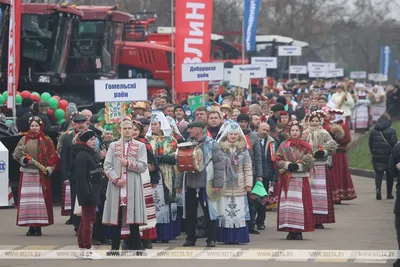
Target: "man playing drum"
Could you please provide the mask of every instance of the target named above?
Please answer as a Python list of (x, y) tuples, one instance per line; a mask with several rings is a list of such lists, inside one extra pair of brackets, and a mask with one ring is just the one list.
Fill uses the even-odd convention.
[(184, 188), (184, 217), (186, 217), (186, 232), (187, 236), (186, 241), (182, 246), (195, 246), (196, 239), (197, 208), (199, 204), (202, 208), (206, 219), (207, 229), (207, 247), (215, 247), (216, 235), (216, 228), (217, 218), (222, 214), (221, 195), (220, 195), (224, 180), (224, 168), (222, 151), (218, 143), (209, 137), (204, 132), (205, 124), (200, 121), (194, 121), (188, 125), (188, 131), (190, 135), (189, 141), (195, 141), (203, 150), (205, 168), (198, 172), (189, 172), (179, 173), (175, 183), (177, 194), (181, 194)]

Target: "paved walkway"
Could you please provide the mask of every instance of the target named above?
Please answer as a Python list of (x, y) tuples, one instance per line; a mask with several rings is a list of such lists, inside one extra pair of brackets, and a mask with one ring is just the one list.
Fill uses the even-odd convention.
[[(358, 199), (335, 206), (337, 224), (326, 225), (326, 229), (304, 234), (305, 241), (285, 241), (286, 234), (276, 232), (276, 212), (267, 212), (267, 229), (260, 235), (251, 235), (251, 243), (247, 245), (218, 245), (217, 248), (211, 250), (204, 248), (205, 243), (204, 239), (199, 239), (196, 247), (190, 249), (197, 259), (221, 257), (221, 260), (211, 259), (203, 261), (182, 259), (178, 260), (171, 259), (162, 261), (155, 259), (147, 260), (145, 265), (152, 266), (162, 265), (164, 267), (189, 264), (195, 267), (207, 264), (232, 267), (246, 264), (245, 260), (251, 260), (252, 266), (284, 266), (288, 264), (298, 266), (312, 266), (316, 265), (333, 266), (340, 264), (353, 265), (358, 264), (374, 266), (389, 266), (394, 260), (382, 261), (374, 260), (370, 261), (362, 260), (357, 261), (353, 259), (345, 260), (341, 259), (331, 260), (325, 258), (313, 259), (295, 259), (285, 258), (278, 260), (269, 254), (262, 258), (252, 257), (252, 250), (301, 250), (395, 250), (397, 246), (395, 238), (393, 207), (395, 201), (391, 200), (376, 201), (374, 193), (374, 181), (363, 177), (353, 177), (358, 197)], [(26, 229), (15, 226), (16, 209), (0, 210), (0, 250), (73, 250), (77, 248), (72, 226), (64, 225), (66, 218), (59, 216), (61, 208), (55, 207), (55, 225), (43, 229), (43, 237), (25, 237)], [(0, 260), (0, 267), (11, 266), (54, 266), (63, 267), (68, 265), (71, 261), (61, 260), (56, 262), (47, 260), (14, 260)], [(167, 244), (154, 244), (154, 250), (173, 251), (186, 249), (181, 247), (184, 241), (184, 235)], [(243, 252), (248, 256), (242, 256), (241, 260), (236, 260), (234, 254), (224, 254), (217, 256), (211, 253), (220, 251)], [(121, 260), (117, 262), (119, 266), (132, 266), (131, 260)], [(73, 265), (89, 266), (90, 261), (74, 261)], [(104, 260), (96, 262), (97, 266), (108, 266), (111, 260)], [(97, 250), (109, 250), (110, 246), (100, 246)]]

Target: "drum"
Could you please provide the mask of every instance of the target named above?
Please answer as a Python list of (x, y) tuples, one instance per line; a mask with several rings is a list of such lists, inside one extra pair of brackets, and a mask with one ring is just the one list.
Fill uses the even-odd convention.
[(204, 170), (205, 166), (204, 161), (204, 157), (202, 147), (195, 143), (190, 142), (186, 142), (178, 145), (177, 160), (177, 167), (180, 172), (187, 172), (198, 173)]

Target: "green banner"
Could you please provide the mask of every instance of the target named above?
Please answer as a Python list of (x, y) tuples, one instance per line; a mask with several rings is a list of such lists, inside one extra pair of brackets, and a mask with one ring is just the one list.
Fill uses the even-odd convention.
[(204, 100), (203, 94), (198, 96), (194, 96), (189, 98), (189, 105), (191, 110), (194, 111), (199, 107), (203, 106), (205, 105)]

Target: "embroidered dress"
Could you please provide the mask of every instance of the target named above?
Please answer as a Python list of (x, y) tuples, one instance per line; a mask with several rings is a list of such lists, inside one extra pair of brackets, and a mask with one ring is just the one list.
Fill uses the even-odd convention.
[[(179, 223), (177, 219), (177, 206), (174, 202), (176, 201), (175, 184), (175, 180), (177, 172), (177, 168), (176, 165), (164, 164), (159, 164), (162, 178), (157, 186), (154, 190), (154, 198), (156, 210), (157, 223), (156, 227), (157, 229), (157, 239), (161, 241), (166, 241), (175, 239), (176, 236), (180, 235), (180, 230), (178, 231), (181, 227), (174, 226)], [(177, 150), (177, 141), (171, 136), (164, 136), (151, 135), (147, 139), (153, 150), (154, 156), (174, 155)]]
[[(305, 232), (314, 231), (313, 207), (312, 204), (311, 189), (309, 179), (310, 174), (308, 172), (312, 166), (312, 148), (305, 149), (303, 144), (300, 143), (305, 141), (294, 139), (288, 139), (282, 143), (278, 149), (276, 157), (277, 163), (281, 174), (280, 178), (281, 182), (280, 183), (277, 228), (278, 231), (293, 232)], [(300, 166), (297, 172), (289, 172), (288, 167), (290, 163), (296, 163)]]
[(217, 241), (232, 244), (246, 243), (250, 242), (249, 237), (249, 232), (246, 221), (250, 220), (250, 214), (247, 193), (245, 189), (245, 186), (252, 187), (253, 179), (252, 163), (249, 153), (247, 149), (247, 145), (244, 138), (240, 141), (232, 144), (227, 141), (220, 142), (220, 145), (225, 157), (225, 175), (222, 202), (223, 208), (223, 216), (218, 220), (217, 235)]
[(62, 196), (61, 215), (64, 216), (69, 216), (72, 214), (71, 193), (71, 188), (69, 184), (67, 185), (63, 183), (62, 186)]
[(50, 174), (54, 169), (58, 161), (58, 157), (52, 140), (41, 132), (37, 134), (31, 133), (21, 138), (13, 154), (13, 158), (21, 164), (21, 172), (19, 186), (19, 197), (17, 215), (17, 226), (41, 227), (51, 225), (54, 223), (53, 215), (53, 208), (51, 184), (50, 176), (45, 176), (43, 172), (33, 165), (25, 165), (24, 160), (28, 155), (45, 167), (49, 168)]
[(332, 196), (332, 189), (330, 185), (330, 181), (333, 177), (327, 175), (326, 169), (327, 163), (327, 157), (336, 151), (337, 144), (326, 130), (321, 127), (315, 128), (310, 127), (304, 131), (304, 138), (309, 142), (312, 147), (314, 152), (320, 150), (324, 152), (324, 156), (321, 158), (316, 160), (313, 168), (310, 172), (311, 176), (311, 188), (313, 209), (315, 224), (334, 223), (335, 219), (333, 203), (331, 196)]
[(359, 92), (357, 95), (358, 99), (356, 103), (355, 102), (355, 107), (352, 113), (351, 120), (352, 118), (353, 129), (356, 130), (361, 131), (369, 129), (369, 117), (370, 115), (369, 110), (370, 102), (367, 98), (367, 94), (364, 92)]

